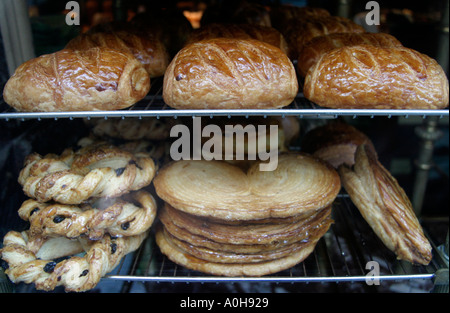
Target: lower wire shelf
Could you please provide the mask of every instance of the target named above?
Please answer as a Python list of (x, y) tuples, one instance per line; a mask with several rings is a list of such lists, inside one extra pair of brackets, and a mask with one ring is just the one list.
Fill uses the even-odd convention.
[[(131, 283), (135, 282), (148, 283), (242, 283), (307, 283), (318, 282), (322, 283), (331, 282), (339, 283), (344, 282), (364, 282), (369, 285), (378, 284), (382, 281), (399, 281), (421, 279), (432, 281), (437, 271), (444, 266), (438, 257), (434, 257), (432, 262), (426, 266), (413, 265), (408, 262), (397, 260), (394, 254), (385, 247), (362, 218), (347, 196), (343, 195), (336, 200), (333, 210), (333, 216), (334, 222), (327, 233), (321, 238), (312, 254), (305, 260), (294, 267), (275, 274), (261, 277), (231, 277), (213, 276), (190, 270), (177, 265), (161, 254), (151, 235), (138, 250), (120, 265), (113, 272), (106, 276), (103, 280), (113, 280)], [(432, 250), (437, 251), (435, 244)]]

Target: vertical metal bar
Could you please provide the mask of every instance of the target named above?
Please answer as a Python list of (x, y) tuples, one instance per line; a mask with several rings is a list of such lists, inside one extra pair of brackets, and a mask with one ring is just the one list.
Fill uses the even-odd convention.
[(429, 172), (432, 166), (433, 162), (434, 142), (443, 134), (437, 129), (438, 121), (438, 117), (430, 117), (425, 120), (424, 125), (416, 128), (416, 134), (419, 138), (421, 140), (419, 148), (419, 153), (415, 161), (416, 169), (415, 179), (412, 197), (412, 205), (417, 216), (421, 215), (427, 184)]
[[(417, 168), (412, 198), (412, 202), (416, 215), (420, 216), (422, 209), (427, 183), (429, 171), (432, 165), (432, 158), (434, 146), (434, 142), (442, 135), (437, 129), (438, 121), (438, 117), (430, 117), (425, 120), (425, 124), (423, 126), (416, 129), (416, 134), (421, 140), (419, 154), (416, 160), (416, 168)], [(447, 0), (445, 6), (441, 20), (439, 34), (439, 39), (437, 51), (437, 61), (448, 75), (449, 42), (449, 0)]]

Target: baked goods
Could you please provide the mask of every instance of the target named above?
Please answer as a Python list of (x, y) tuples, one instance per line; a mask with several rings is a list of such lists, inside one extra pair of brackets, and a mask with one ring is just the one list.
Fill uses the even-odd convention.
[[(221, 161), (179, 161), (168, 165), (159, 172), (154, 182), (156, 192), (166, 202), (158, 216), (161, 223), (156, 230), (156, 242), (163, 253), (172, 261), (187, 268), (214, 275), (233, 276), (261, 276), (285, 270), (303, 261), (313, 250), (318, 241), (328, 230), (332, 222), (331, 213), (331, 205), (340, 189), (339, 177), (333, 169), (312, 156), (294, 153), (280, 155), (280, 163), (274, 172), (258, 172), (258, 161), (246, 173), (241, 169)], [(315, 172), (314, 177), (319, 183), (313, 182), (307, 171)], [(180, 185), (172, 179), (178, 176)], [(180, 176), (181, 169), (185, 178)], [(187, 179), (191, 183), (186, 185)], [(320, 198), (316, 192), (320, 192)]]
[(247, 24), (217, 23), (205, 24), (200, 28), (193, 30), (187, 43), (187, 45), (199, 41), (222, 37), (223, 38), (248, 39), (256, 39), (271, 44), (280, 49), (287, 54), (288, 52), (288, 47), (283, 35), (277, 29), (267, 26), (263, 26)]
[(366, 44), (383, 47), (401, 47), (402, 45), (398, 39), (391, 35), (386, 33), (333, 33), (331, 34), (315, 37), (303, 45), (302, 49), (298, 52), (298, 61), (297, 65), (300, 76), (305, 77), (310, 67), (318, 61), (323, 54), (337, 48), (362, 44)]
[[(24, 220), (29, 222), (29, 228), (21, 232), (11, 230), (4, 237), (0, 257), (7, 266), (5, 272), (13, 283), (34, 283), (37, 290), (53, 291), (58, 286), (63, 286), (67, 292), (83, 292), (94, 288), (105, 275), (116, 267), (126, 254), (133, 252), (142, 244), (155, 220), (157, 211), (156, 201), (150, 193), (143, 189), (149, 185), (155, 172), (155, 167), (151, 158), (145, 153), (131, 153), (106, 143), (94, 142), (75, 151), (69, 148), (60, 155), (47, 154), (44, 158), (35, 153), (29, 156), (18, 178), (27, 193), (35, 198), (26, 200), (19, 209), (18, 215)], [(104, 174), (111, 170), (118, 177), (124, 175), (125, 179), (121, 181), (107, 175), (103, 177), (105, 181), (98, 185), (88, 177), (94, 170)], [(80, 187), (73, 178), (77, 176), (85, 176), (85, 185)], [(115, 195), (121, 198), (111, 198)], [(30, 190), (28, 184), (33, 185)]]
[[(4, 236), (3, 247), (0, 251), (0, 257), (8, 264), (8, 268), (5, 272), (11, 281), (15, 283), (23, 282), (28, 283), (34, 283), (36, 289), (40, 290), (49, 291), (53, 290), (58, 286), (64, 286), (66, 292), (81, 292), (89, 290), (95, 287), (103, 276), (116, 267), (125, 255), (137, 249), (146, 237), (147, 232), (136, 236), (114, 238), (109, 236), (104, 236), (101, 240), (95, 241), (90, 241), (80, 237), (74, 240), (77, 246), (86, 253), (83, 257), (79, 256), (72, 256), (59, 262), (50, 258), (38, 258), (39, 250), (36, 252), (31, 251), (28, 246), (28, 236), (25, 231), (21, 233), (14, 231), (10, 231)], [(67, 240), (66, 239), (53, 248), (57, 251), (64, 248), (64, 244)], [(48, 239), (41, 239), (45, 241)]]
[(147, 231), (153, 223), (156, 215), (156, 202), (152, 195), (146, 191), (140, 190), (124, 197), (113, 199), (100, 199), (92, 203), (88, 203), (80, 205), (67, 205), (56, 203), (45, 203), (39, 202), (33, 199), (26, 200), (19, 209), (18, 214), (24, 221), (29, 221), (30, 225), (28, 232), (32, 237), (37, 236), (64, 236), (70, 238), (74, 238), (83, 235), (92, 240), (100, 240), (106, 233), (113, 237), (124, 236), (133, 236)]
[(329, 163), (336, 169), (341, 165), (353, 166), (355, 161), (355, 153), (358, 146), (363, 145), (373, 153), (376, 154), (376, 152), (372, 142), (369, 137), (357, 129), (353, 126), (341, 121), (332, 121), (324, 125), (310, 130), (302, 139), (301, 147), (304, 152), (310, 153)]
[(251, 220), (245, 221), (239, 220), (229, 222), (225, 220), (193, 215), (174, 208), (166, 203), (159, 214), (159, 218), (168, 232), (181, 240), (187, 241), (193, 245), (206, 247), (211, 249), (237, 253), (253, 253), (277, 249), (306, 239), (317, 230), (316, 226), (325, 222), (330, 218), (331, 206), (311, 212), (303, 213), (286, 218), (272, 218), (261, 220)]
[(88, 50), (78, 51), (64, 49), (54, 53), (41, 56), (30, 60), (19, 66), (12, 77), (8, 80), (3, 93), (5, 102), (17, 110), (35, 112), (43, 111), (47, 112), (54, 111), (79, 111), (116, 110), (128, 107), (145, 97), (150, 87), (150, 79), (142, 64), (131, 55), (114, 50), (103, 48), (93, 48)]
[(337, 195), (340, 189), (340, 183), (339, 176), (332, 167), (317, 158), (304, 154), (291, 153), (278, 156), (278, 165), (275, 171), (260, 171), (258, 161), (246, 172), (235, 166), (219, 161), (190, 160), (173, 162), (161, 168), (154, 180), (155, 190), (160, 198), (174, 207), (188, 213), (226, 220), (250, 220), (270, 218), (282, 218), (329, 206)]
[[(292, 267), (301, 262), (309, 256), (317, 244), (317, 240), (298, 243), (298, 248), (295, 252), (291, 252), (280, 258), (272, 258), (266, 261), (237, 263), (223, 263), (207, 261), (189, 254), (178, 246), (175, 245), (173, 240), (166, 234), (162, 228), (159, 228), (155, 235), (156, 241), (162, 253), (166, 255), (174, 262), (190, 269), (214, 275), (229, 276), (263, 276), (282, 271)], [(224, 258), (221, 254), (217, 259)]]
[(405, 260), (413, 263), (427, 265), (432, 259), (431, 246), (424, 234), (410, 202), (404, 191), (393, 176), (389, 172), (378, 160), (376, 156), (367, 149), (364, 145), (360, 145), (356, 152), (356, 161), (353, 169), (343, 165), (338, 169), (344, 186), (350, 197), (365, 219), (377, 235), (388, 248), (395, 253), (398, 259)]
[(441, 66), (433, 59), (414, 50), (405, 47), (385, 48), (368, 45), (359, 45), (335, 49), (324, 55), (310, 70), (305, 78), (304, 89), (304, 94), (307, 99), (321, 106), (332, 108), (359, 109), (441, 109), (447, 107), (449, 102), (448, 80)]
[(174, 58), (167, 69), (164, 79), (163, 96), (165, 103), (174, 108), (179, 109), (256, 109), (279, 108), (290, 104), (298, 93), (298, 83), (294, 67), (286, 55), (279, 49), (266, 43), (256, 40), (242, 40), (227, 38), (217, 38), (191, 44), (182, 49)]
[(364, 33), (365, 31), (363, 27), (357, 24), (350, 19), (338, 16), (326, 16), (328, 17), (309, 18), (291, 23), (283, 33), (288, 43), (290, 51), (290, 57), (294, 60), (298, 58), (298, 55), (306, 43), (316, 37), (336, 33)]
[(270, 12), (271, 20), (272, 27), (275, 27), (283, 33), (288, 27), (294, 23), (303, 22), (309, 20), (322, 18), (326, 18), (331, 16), (330, 12), (323, 8), (306, 6), (307, 7), (300, 7), (292, 5), (279, 5), (271, 8)]
[(91, 129), (92, 134), (100, 138), (110, 138), (121, 139), (129, 141), (142, 140), (140, 139), (151, 140), (163, 140), (169, 138), (169, 131), (173, 123), (160, 119), (144, 117), (140, 119), (133, 119), (129, 118), (123, 119), (116, 119), (112, 118), (104, 119), (93, 119), (85, 120), (85, 122)]
[(132, 54), (138, 61), (142, 63), (150, 78), (163, 76), (166, 69), (169, 63), (169, 55), (166, 48), (157, 35), (152, 35), (147, 32), (145, 32), (129, 23), (119, 23), (115, 22), (104, 25), (97, 26), (86, 33), (80, 34), (68, 42), (65, 48), (75, 50), (84, 50), (95, 47), (100, 47), (114, 49), (128, 54)]
[(81, 148), (76, 151), (72, 149), (67, 149), (59, 156), (51, 154), (44, 156), (32, 152), (26, 159), (24, 166), (19, 175), (19, 181), (26, 195), (41, 202), (46, 202), (52, 200), (64, 204), (79, 204), (91, 198), (107, 197), (111, 198), (120, 196), (131, 191), (138, 190), (150, 184), (156, 171), (155, 163), (151, 157), (144, 153), (133, 154), (111, 145), (94, 145)]

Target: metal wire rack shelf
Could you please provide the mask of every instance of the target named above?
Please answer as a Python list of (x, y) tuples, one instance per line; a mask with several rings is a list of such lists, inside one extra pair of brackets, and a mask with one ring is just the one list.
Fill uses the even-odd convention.
[(151, 89), (146, 97), (132, 106), (126, 109), (110, 111), (91, 111), (57, 112), (17, 112), (0, 98), (0, 120), (21, 119), (19, 120), (33, 119), (88, 118), (135, 118), (154, 117), (158, 118), (169, 117), (173, 118), (191, 116), (204, 116), (208, 117), (221, 116), (296, 116), (300, 118), (309, 118), (332, 119), (341, 116), (349, 116), (355, 118), (359, 116), (367, 116), (371, 117), (380, 116), (389, 117), (399, 116), (407, 118), (411, 116), (420, 116), (424, 118), (434, 116), (439, 118), (448, 117), (449, 113), (449, 109), (436, 110), (392, 109), (330, 109), (321, 107), (313, 103), (306, 99), (301, 90), (297, 95), (293, 102), (288, 106), (278, 109), (245, 109), (223, 110), (203, 109), (205, 110), (182, 110), (174, 109), (165, 104), (162, 95), (162, 78), (156, 78), (152, 83)]
[[(443, 268), (448, 270), (448, 259), (446, 264), (437, 247), (443, 242), (435, 242), (429, 237), (433, 247), (434, 255), (432, 262), (427, 266), (413, 266), (407, 262), (396, 260), (395, 255), (387, 249), (370, 228), (353, 205), (346, 194), (338, 196), (333, 209), (334, 224), (320, 241), (313, 252), (306, 260), (294, 267), (276, 274), (260, 277), (227, 277), (213, 276), (190, 270), (177, 265), (161, 254), (154, 240), (154, 236), (150, 235), (140, 248), (123, 259), (119, 266), (102, 280), (122, 282), (129, 285), (139, 282), (145, 284), (166, 282), (171, 283), (234, 283), (245, 282), (268, 283), (355, 282), (368, 282), (366, 264), (370, 261), (376, 261), (380, 266), (380, 274), (369, 278), (381, 281), (434, 280), (438, 272)], [(17, 112), (0, 98), (0, 120), (63, 119), (89, 118), (142, 118), (149, 117), (162, 118), (167, 117), (176, 118), (180, 117), (249, 116), (296, 116), (300, 118), (332, 119), (341, 116), (356, 117), (365, 116), (370, 117), (381, 116), (389, 118), (417, 116), (425, 119), (429, 117), (448, 118), (449, 110), (363, 110), (331, 109), (322, 108), (307, 100), (301, 91), (290, 106), (281, 109), (267, 110), (177, 110), (169, 107), (163, 102), (161, 81), (155, 81), (149, 93), (144, 99), (127, 109), (114, 111), (50, 112)]]
[[(294, 267), (276, 274), (262, 277), (232, 277), (212, 276), (186, 269), (173, 263), (160, 253), (151, 235), (143, 245), (141, 249), (134, 253), (129, 262), (124, 262), (103, 279), (122, 281), (132, 283), (137, 281), (147, 283), (155, 282), (214, 283), (258, 282), (269, 283), (275, 283), (348, 282), (368, 282), (368, 280), (387, 281), (400, 281), (418, 279), (433, 280), (438, 270), (443, 266), (441, 258), (436, 245), (432, 242), (435, 254), (431, 263), (426, 266), (418, 266), (402, 261), (397, 260), (392, 252), (387, 249), (362, 218), (346, 194), (338, 196), (334, 204), (333, 211), (334, 224), (320, 241), (313, 252), (306, 260)], [(369, 261), (375, 261), (379, 264), (380, 270), (379, 275), (368, 275), (369, 270), (365, 268)]]

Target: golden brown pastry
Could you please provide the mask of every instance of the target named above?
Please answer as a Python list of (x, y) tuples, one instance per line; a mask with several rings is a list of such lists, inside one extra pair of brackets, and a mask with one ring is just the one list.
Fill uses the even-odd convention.
[(169, 138), (170, 127), (172, 126), (173, 122), (161, 119), (151, 117), (138, 119), (129, 118), (123, 119), (116, 119), (112, 118), (104, 119), (94, 119), (84, 120), (85, 122), (91, 129), (92, 134), (101, 138), (114, 138), (128, 140), (138, 140), (142, 139), (153, 140), (164, 140)]
[[(66, 292), (83, 292), (94, 288), (99, 282), (101, 278), (116, 267), (126, 254), (136, 250), (147, 236), (147, 232), (136, 236), (113, 238), (108, 235), (97, 241), (90, 241), (80, 237), (73, 240), (80, 249), (86, 252), (84, 256), (72, 256), (59, 262), (50, 258), (38, 258), (39, 251), (35, 253), (28, 248), (28, 236), (25, 231), (21, 233), (14, 231), (10, 231), (5, 236), (3, 242), (3, 247), (0, 251), (0, 257), (8, 264), (8, 268), (5, 272), (11, 281), (15, 283), (23, 282), (28, 284), (33, 282), (37, 290), (52, 291), (58, 286), (64, 286)], [(65, 239), (57, 245), (53, 247), (57, 250), (65, 249), (64, 244), (69, 240), (63, 237), (58, 237)], [(44, 241), (49, 240), (45, 237)]]
[(398, 259), (405, 260), (414, 263), (426, 265), (432, 260), (431, 246), (424, 234), (410, 202), (404, 191), (393, 176), (389, 172), (365, 146), (361, 144), (356, 151), (356, 161), (353, 170), (343, 164), (339, 169), (343, 185), (361, 214), (384, 244), (397, 255)]
[(291, 23), (283, 33), (288, 43), (290, 51), (290, 57), (297, 60), (299, 52), (303, 49), (304, 45), (314, 38), (320, 36), (336, 33), (363, 33), (365, 32), (364, 28), (351, 20), (343, 17), (335, 16), (327, 16), (329, 17), (311, 18)]
[(228, 224), (228, 220), (211, 219), (207, 217), (193, 215), (179, 210), (175, 209), (166, 203), (159, 213), (159, 218), (166, 230), (174, 236), (186, 241), (194, 245), (207, 246), (212, 249), (238, 253), (273, 250), (296, 242), (308, 239), (322, 223), (327, 223), (331, 213), (331, 206), (326, 208), (311, 212), (307, 212), (299, 215), (288, 218), (278, 218), (266, 219), (262, 221), (258, 220), (243, 220)]
[(12, 77), (8, 81), (5, 87), (3, 95), (6, 103), (19, 111), (37, 112), (42, 111), (77, 111), (116, 110), (128, 107), (145, 97), (150, 87), (150, 79), (142, 64), (131, 55), (114, 50), (103, 48), (93, 48), (88, 50), (76, 51), (66, 49), (32, 59), (19, 66)]
[(298, 83), (294, 67), (286, 55), (280, 49), (266, 43), (256, 40), (242, 40), (226, 38), (217, 38), (191, 44), (182, 49), (171, 62), (164, 77), (163, 94), (164, 101), (171, 107), (179, 109), (258, 109), (279, 108), (290, 104), (298, 93)]
[(74, 238), (83, 235), (92, 240), (100, 240), (106, 233), (114, 237), (123, 236), (133, 236), (147, 231), (153, 223), (156, 215), (156, 202), (149, 192), (141, 190), (133, 193), (128, 197), (112, 199), (99, 199), (93, 203), (80, 205), (67, 205), (56, 203), (42, 203), (32, 199), (25, 201), (19, 209), (18, 213), (21, 218), (30, 223), (29, 233), (32, 237), (37, 235), (46, 237), (51, 236), (64, 236), (70, 238)]
[(448, 80), (441, 66), (433, 59), (412, 49), (403, 47), (389, 48), (383, 48), (370, 45), (357, 45), (359, 46), (344, 47), (333, 50), (323, 56), (310, 70), (305, 78), (304, 91), (305, 97), (318, 105), (330, 108), (363, 109), (441, 109), (448, 106), (449, 100)]
[(312, 65), (316, 63), (323, 54), (337, 48), (362, 44), (366, 44), (383, 47), (401, 47), (402, 45), (398, 39), (391, 35), (386, 33), (335, 33), (316, 37), (304, 44), (302, 48), (299, 52), (297, 65), (299, 73), (302, 77), (305, 77), (308, 70)]
[(271, 21), (271, 25), (279, 30), (283, 32), (287, 27), (293, 23), (302, 22), (313, 19), (324, 18), (331, 16), (330, 12), (323, 8), (315, 7), (299, 7), (292, 5), (280, 5), (272, 7), (270, 11)]
[(95, 47), (100, 47), (114, 49), (128, 54), (132, 54), (139, 62), (141, 62), (151, 78), (163, 76), (166, 69), (169, 63), (169, 55), (164, 45), (160, 40), (158, 36), (145, 33), (141, 30), (127, 23), (110, 23), (110, 24), (98, 26), (86, 33), (79, 35), (68, 42), (65, 49), (84, 50)]
[(302, 139), (302, 151), (312, 154), (327, 162), (337, 169), (341, 165), (353, 166), (355, 161), (355, 153), (358, 146), (365, 145), (366, 149), (370, 149), (371, 153), (376, 153), (375, 149), (371, 140), (363, 133), (354, 127), (342, 121), (332, 121), (323, 126), (320, 126), (308, 132)]
[(248, 263), (223, 263), (207, 261), (203, 259), (194, 256), (176, 245), (167, 234), (162, 227), (157, 229), (155, 236), (156, 242), (162, 253), (166, 255), (169, 259), (178, 264), (190, 269), (214, 275), (229, 276), (260, 276), (272, 274), (289, 268), (301, 262), (309, 256), (314, 249), (319, 238), (298, 244), (302, 245), (295, 252), (289, 253), (285, 256), (278, 258), (271, 259), (267, 261)]
[(202, 26), (201, 28), (193, 30), (187, 43), (187, 45), (195, 42), (222, 37), (223, 38), (248, 39), (256, 39), (273, 45), (279, 48), (287, 54), (288, 52), (288, 47), (283, 35), (277, 30), (271, 27), (255, 25), (245, 24), (217, 23), (212, 23)]
[(156, 172), (156, 167), (152, 158), (145, 153), (131, 153), (107, 144), (87, 146), (75, 151), (67, 148), (60, 156), (51, 154), (43, 156), (33, 152), (26, 158), (24, 166), (19, 175), (19, 181), (26, 195), (41, 202), (46, 202), (52, 200), (64, 204), (79, 204), (92, 198), (108, 197), (112, 198), (120, 196), (129, 192), (138, 190), (150, 184)]
[(160, 198), (175, 208), (191, 214), (226, 220), (251, 220), (269, 218), (279, 218), (288, 217), (306, 212), (311, 212), (329, 206), (334, 200), (340, 189), (339, 175), (331, 166), (320, 160), (309, 155), (297, 153), (281, 154), (278, 158), (278, 167), (273, 171), (260, 171), (258, 162), (254, 163), (246, 173), (239, 168), (222, 161), (177, 161), (164, 166), (158, 173), (154, 180), (155, 190)]

